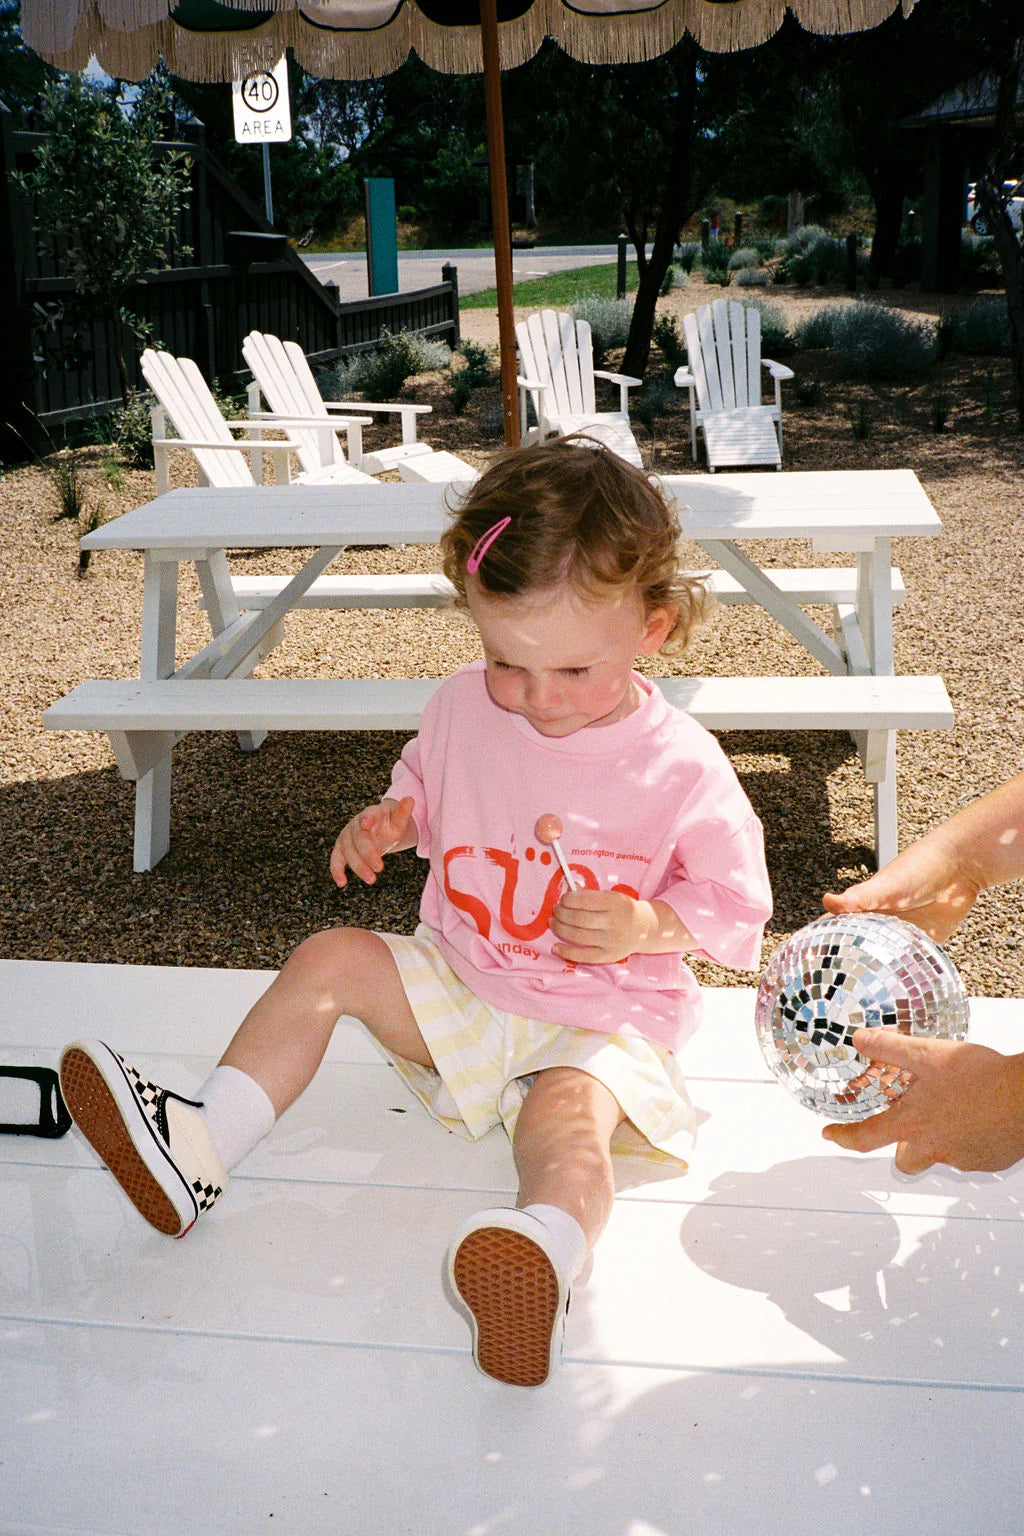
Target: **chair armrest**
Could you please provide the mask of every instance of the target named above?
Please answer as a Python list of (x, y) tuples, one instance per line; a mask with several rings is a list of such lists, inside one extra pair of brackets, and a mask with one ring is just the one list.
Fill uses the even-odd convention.
[(696, 385), (695, 377), (686, 366), (681, 366), (676, 369), (674, 376), (674, 383), (677, 387), (684, 388), (694, 389)]
[(357, 401), (350, 402), (336, 401), (323, 401), (327, 411), (363, 411), (422, 414), (431, 413), (433, 408), (427, 404), (407, 402), (399, 403), (392, 402), (388, 403)]
[(595, 369), (594, 377), (603, 379), (628, 388), (641, 386), (643, 381), (638, 378)]
[[(402, 442), (405, 446), (417, 443), (417, 432), (416, 421), (417, 415), (430, 413), (433, 409), (430, 405), (407, 402), (324, 402), (327, 410), (342, 413), (349, 411), (370, 411), (378, 413), (400, 414)], [(372, 424), (372, 420), (367, 423), (364, 418), (364, 424)]]
[[(178, 449), (228, 451), (232, 450), (240, 452), (294, 450), (300, 447), (297, 443), (284, 439), (249, 442), (245, 441), (232, 442), (184, 439), (177, 437), (153, 438), (154, 446)], [(263, 425), (262, 423), (250, 424), (249, 425)]]
[(316, 415), (304, 416), (279, 415), (272, 412), (257, 413), (257, 420), (244, 423), (233, 421), (228, 422), (229, 427), (243, 426), (264, 428), (276, 426), (286, 428), (318, 429), (332, 431), (342, 431), (356, 426), (373, 425), (371, 417), (348, 417), (343, 421), (333, 422), (321, 416)]
[(524, 389), (537, 390), (543, 392), (547, 390), (549, 386), (539, 380), (529, 378), (517, 375), (517, 384), (520, 389)]
[(783, 381), (791, 379), (795, 376), (793, 370), (787, 366), (778, 363), (766, 358), (762, 358), (762, 366), (768, 370), (772, 378), (778, 380)]

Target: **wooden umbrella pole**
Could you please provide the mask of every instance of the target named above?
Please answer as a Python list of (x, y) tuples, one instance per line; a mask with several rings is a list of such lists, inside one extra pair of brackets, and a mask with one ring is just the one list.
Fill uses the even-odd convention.
[(489, 178), (496, 280), (502, 400), (505, 444), (516, 448), (520, 441), (516, 377), (517, 371), (512, 286), (511, 234), (508, 207), (496, 0), (480, 0), (482, 49), (488, 148)]

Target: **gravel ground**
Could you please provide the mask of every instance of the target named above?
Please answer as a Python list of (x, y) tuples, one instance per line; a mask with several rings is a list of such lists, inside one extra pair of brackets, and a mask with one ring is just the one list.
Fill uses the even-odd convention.
[[(0, 703), (0, 955), (16, 958), (275, 968), (309, 931), (340, 922), (412, 931), (423, 871), (412, 853), (396, 855), (376, 889), (337, 892), (326, 873), (330, 847), (341, 822), (381, 793), (405, 737), (393, 734), (274, 735), (255, 755), (242, 754), (229, 734), (189, 736), (176, 750), (171, 851), (154, 872), (131, 871), (132, 785), (120, 780), (104, 736), (43, 732), (39, 721), (45, 706), (88, 677), (137, 675), (142, 569), (136, 554), (102, 554), (79, 574), (76, 522), (54, 520), (58, 507), (49, 478), (35, 466), (12, 469), (0, 481), (4, 571), (0, 642), (5, 663)], [(1020, 599), (1024, 440), (1017, 433), (1004, 362), (950, 359), (935, 378), (917, 388), (854, 386), (838, 380), (826, 354), (802, 353), (784, 399), (788, 469), (910, 467), (918, 473), (944, 523), (941, 539), (897, 541), (895, 553), (910, 594), (896, 621), (897, 669), (943, 674), (957, 712), (950, 733), (910, 732), (900, 738), (899, 800), (902, 844), (1021, 767), (1023, 620)], [(765, 826), (777, 910), (766, 931), (765, 958), (789, 932), (820, 913), (820, 896), (869, 872), (872, 805), (849, 739), (839, 734), (722, 734), (722, 739)], [(285, 642), (263, 666), (267, 675), (441, 675), (477, 653), (473, 634), (455, 614), (392, 611), (292, 615)], [(680, 663), (658, 660), (650, 670), (743, 674), (818, 670), (815, 663), (756, 609), (719, 609)], [(950, 946), (970, 992), (1024, 996), (1024, 949), (1017, 886), (986, 894)], [(424, 437), (483, 465), (500, 429), (497, 390), (481, 391), (464, 415), (454, 416), (442, 377), (413, 380), (406, 393), (436, 406)], [(111, 474), (98, 449), (79, 451), (92, 502), (117, 515), (154, 495), (151, 473)], [(681, 391), (651, 430), (637, 432), (650, 467), (664, 471), (692, 470)], [(344, 566), (352, 570), (432, 569), (433, 551), (412, 548), (399, 552), (351, 551)], [(182, 650), (201, 641), (204, 619), (185, 583)], [(233, 556), (238, 571), (287, 570), (297, 554)], [(721, 294), (696, 282), (660, 302), (675, 313)], [(463, 334), (491, 344), (496, 337), (493, 315), (468, 310)], [(796, 317), (823, 297), (772, 289), (771, 300)], [(916, 315), (935, 316), (937, 303), (907, 292), (882, 296)], [(754, 977), (696, 964), (705, 983), (749, 985)], [(809, 559), (806, 546), (750, 551), (783, 563)], [(947, 431), (932, 431), (932, 407), (941, 395), (952, 405)], [(858, 438), (851, 424), (863, 406), (870, 435)]]

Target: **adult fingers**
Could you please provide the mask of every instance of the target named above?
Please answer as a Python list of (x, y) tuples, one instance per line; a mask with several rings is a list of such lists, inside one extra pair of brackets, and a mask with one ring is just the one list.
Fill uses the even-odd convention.
[(897, 1170), (905, 1175), (912, 1176), (917, 1175), (926, 1171), (933, 1166), (936, 1160), (930, 1154), (908, 1142), (900, 1141), (897, 1146), (894, 1158), (894, 1164)]

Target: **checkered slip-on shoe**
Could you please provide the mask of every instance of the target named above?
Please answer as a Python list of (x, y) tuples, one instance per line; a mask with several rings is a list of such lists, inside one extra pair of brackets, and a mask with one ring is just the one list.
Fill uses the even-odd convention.
[(102, 1041), (76, 1041), (64, 1050), (60, 1064), (61, 1089), (73, 1120), (142, 1215), (162, 1233), (180, 1238), (220, 1196), (228, 1185), (198, 1105), (148, 1081)]
[(448, 1252), (448, 1277), (472, 1316), (474, 1359), (480, 1371), (500, 1381), (517, 1386), (541, 1386), (560, 1362), (569, 1289), (546, 1228), (538, 1219), (517, 1209), (501, 1208), (481, 1211), (463, 1223), (453, 1236)]

